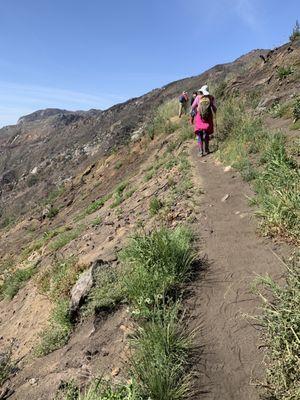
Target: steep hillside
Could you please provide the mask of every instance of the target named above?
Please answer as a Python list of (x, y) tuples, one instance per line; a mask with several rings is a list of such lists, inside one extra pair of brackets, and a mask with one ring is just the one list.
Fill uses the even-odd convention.
[(54, 186), (60, 185), (93, 161), (139, 135), (145, 134), (145, 126), (158, 106), (168, 100), (178, 96), (183, 89), (192, 91), (202, 86), (203, 82), (210, 81), (216, 85), (223, 80), (245, 72), (255, 64), (259, 63), (258, 55), (267, 52), (256, 50), (232, 63), (217, 66), (196, 77), (187, 78), (173, 83), (142, 96), (117, 105), (105, 111), (92, 110), (87, 112), (68, 112), (64, 110), (50, 110), (38, 111), (28, 116), (22, 117), (17, 125), (0, 129), (0, 146), (1, 150), (0, 169), (0, 182), (1, 200), (3, 212), (2, 222), (8, 221), (36, 205), (36, 201), (47, 196)]
[[(109, 382), (100, 396), (99, 387), (90, 389), (101, 399), (181, 399), (194, 392), (194, 399), (256, 400), (260, 397), (252, 382), (263, 382), (265, 350), (257, 345), (261, 334), (245, 320), (244, 315), (260, 314), (258, 298), (250, 290), (249, 285), (257, 275), (268, 274), (277, 279), (283, 272), (278, 257), (290, 255), (298, 235), (297, 197), (299, 149), (299, 126), (293, 115), (300, 90), (300, 40), (273, 50), (256, 50), (229, 64), (215, 66), (201, 75), (181, 80), (104, 111), (97, 110), (71, 112), (57, 109), (41, 110), (21, 118), (18, 124), (0, 129), (1, 158), (0, 162), (1, 216), (0, 245), (0, 399), (23, 400), (78, 400), (78, 392), (100, 377)], [(177, 98), (182, 89), (192, 91), (208, 82), (220, 105), (216, 138), (211, 145), (216, 154), (198, 159), (189, 117), (177, 118)], [(257, 236), (257, 224), (247, 200), (254, 195), (262, 223), (261, 234), (274, 237), (277, 242)]]

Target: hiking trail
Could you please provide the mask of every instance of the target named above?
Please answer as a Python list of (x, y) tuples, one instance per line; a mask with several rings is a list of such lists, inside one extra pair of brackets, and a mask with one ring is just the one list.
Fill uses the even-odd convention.
[(203, 158), (198, 156), (197, 150), (193, 149), (191, 156), (197, 176), (205, 193), (200, 198), (201, 215), (199, 225), (199, 234), (201, 250), (207, 257), (208, 267), (200, 279), (193, 283), (193, 295), (189, 302), (194, 328), (199, 327), (195, 342), (196, 346), (203, 346), (203, 352), (199, 358), (198, 378), (196, 388), (197, 394), (195, 398), (201, 393), (201, 398), (207, 400), (258, 400), (259, 396), (254, 381), (263, 377), (263, 349), (259, 349), (260, 328), (248, 317), (257, 314), (260, 301), (251, 291), (251, 285), (257, 275), (268, 274), (277, 279), (283, 274), (282, 266), (274, 251), (285, 251), (281, 246), (278, 250), (276, 244), (257, 235), (257, 220), (253, 215), (253, 209), (249, 206), (247, 197), (253, 195), (248, 184), (244, 182), (236, 171), (218, 164), (212, 154)]

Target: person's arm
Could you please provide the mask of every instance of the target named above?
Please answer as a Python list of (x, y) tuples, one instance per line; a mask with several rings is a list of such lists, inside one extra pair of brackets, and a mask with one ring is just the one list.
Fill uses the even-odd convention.
[(198, 107), (199, 101), (199, 96), (197, 96), (193, 102), (192, 106), (192, 110), (194, 110)]

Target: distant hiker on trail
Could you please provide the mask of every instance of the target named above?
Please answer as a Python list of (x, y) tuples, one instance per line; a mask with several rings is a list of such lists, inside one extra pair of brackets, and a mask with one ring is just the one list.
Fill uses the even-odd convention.
[(204, 150), (208, 154), (210, 153), (209, 148), (209, 135), (213, 134), (214, 130), (213, 114), (215, 114), (217, 110), (214, 97), (210, 95), (209, 90), (207, 85), (203, 85), (198, 92), (199, 93), (193, 103), (192, 108), (196, 113), (194, 120), (194, 129), (197, 139), (199, 150), (199, 154), (204, 157)]
[(192, 106), (197, 96), (197, 92), (193, 92), (191, 99), (190, 105), (191, 103), (191, 109), (190, 114), (191, 118), (190, 121), (192, 125), (194, 122), (194, 118), (196, 114), (196, 112), (197, 111), (193, 110)]
[(184, 91), (179, 98), (179, 117), (180, 119), (183, 113), (185, 114), (187, 113), (188, 99), (189, 101), (188, 95), (186, 91)]

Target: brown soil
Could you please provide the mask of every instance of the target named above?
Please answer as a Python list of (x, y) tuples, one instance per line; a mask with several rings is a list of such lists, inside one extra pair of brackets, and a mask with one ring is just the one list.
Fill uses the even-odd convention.
[(259, 398), (254, 382), (263, 376), (262, 362), (264, 353), (259, 347), (260, 328), (252, 323), (250, 316), (257, 314), (259, 305), (258, 297), (251, 293), (251, 284), (257, 275), (268, 274), (278, 279), (284, 270), (274, 251), (284, 252), (284, 248), (258, 236), (256, 231), (257, 227), (257, 220), (253, 218), (253, 210), (249, 207), (247, 197), (252, 195), (249, 185), (243, 182), (237, 173), (231, 169), (225, 173), (223, 166), (217, 164), (211, 155), (200, 159), (194, 148), (192, 155), (197, 172), (200, 177), (205, 194), (202, 198), (201, 205), (200, 236), (203, 240), (202, 249), (207, 256), (208, 264), (207, 272), (193, 286), (194, 295), (189, 301), (189, 307), (192, 311), (193, 327), (200, 327), (196, 343), (204, 348), (200, 363), (196, 399), (201, 394), (201, 399), (228, 400), (255, 400)]

